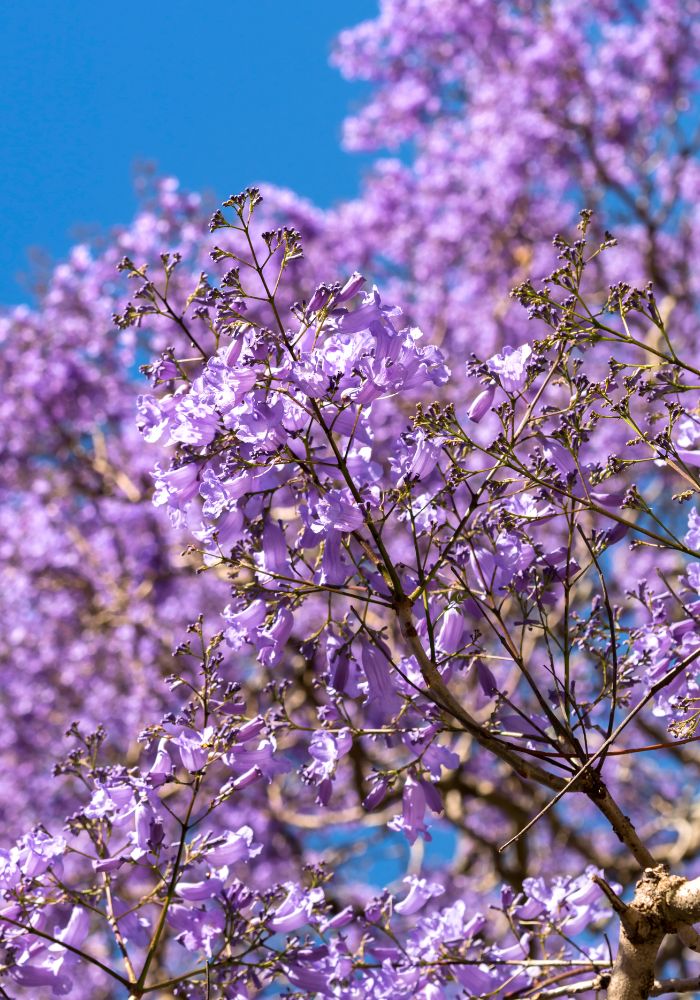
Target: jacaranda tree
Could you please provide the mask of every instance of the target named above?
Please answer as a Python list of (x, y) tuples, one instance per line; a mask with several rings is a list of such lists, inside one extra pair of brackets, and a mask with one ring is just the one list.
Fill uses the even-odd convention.
[(359, 199), (322, 213), (285, 191), (248, 189), (213, 214), (171, 180), (159, 181), (133, 224), (99, 247), (78, 246), (28, 306), (0, 316), (2, 444), (3, 674), (0, 986), (5, 996), (152, 997), (607, 997), (622, 1000), (699, 992), (700, 854), (697, 729), (700, 718), (700, 359), (697, 346), (697, 100), (699, 5), (689, 0), (481, 3), (384, 0), (379, 18), (341, 36), (334, 56), (344, 72), (374, 81), (368, 104), (346, 127), (351, 147), (401, 146), (401, 159), (378, 158)]

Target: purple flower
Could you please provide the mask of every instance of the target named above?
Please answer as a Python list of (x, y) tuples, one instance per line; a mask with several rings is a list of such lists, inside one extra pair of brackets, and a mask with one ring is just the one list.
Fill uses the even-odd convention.
[(258, 627), (262, 625), (267, 615), (267, 607), (263, 599), (258, 599), (236, 611), (230, 605), (223, 611), (223, 616), (228, 626), (224, 632), (227, 642), (235, 649), (240, 648), (244, 643), (253, 641), (252, 637), (256, 634)]
[(200, 771), (206, 765), (210, 751), (210, 742), (214, 734), (213, 727), (207, 727), (201, 732), (183, 728), (176, 736), (172, 738), (171, 743), (178, 748), (182, 764), (185, 769), (193, 773)]
[(364, 643), (362, 654), (362, 665), (367, 683), (367, 696), (366, 700), (374, 709), (378, 718), (387, 719), (394, 715), (401, 704), (401, 700), (393, 685), (391, 678), (391, 667), (383, 653), (378, 650), (376, 646)]
[(138, 801), (134, 814), (135, 824), (135, 843), (141, 850), (156, 853), (164, 840), (164, 828), (162, 819), (156, 815), (150, 803), (143, 801)]
[(270, 780), (277, 774), (289, 772), (290, 768), (289, 762), (277, 753), (277, 743), (273, 736), (260, 741), (256, 747), (245, 745), (235, 745), (230, 752), (224, 755), (224, 762), (237, 774), (242, 775), (254, 770), (259, 774)]
[(169, 925), (176, 931), (176, 939), (186, 950), (194, 952), (203, 951), (209, 960), (213, 957), (215, 940), (224, 932), (226, 921), (225, 913), (219, 909), (198, 908), (179, 905), (174, 905), (169, 908), (167, 917)]
[(552, 438), (545, 438), (541, 435), (539, 439), (543, 456), (547, 463), (553, 467), (564, 479), (574, 483), (578, 477), (578, 472), (576, 463), (570, 451), (564, 447), (561, 443)]
[(221, 420), (219, 413), (213, 408), (209, 400), (190, 394), (179, 401), (171, 420), (171, 439), (187, 445), (198, 446), (206, 445), (213, 441), (220, 428)]
[(435, 467), (440, 457), (444, 441), (443, 437), (431, 438), (421, 429), (415, 434), (415, 438), (405, 458), (401, 463), (403, 471), (396, 485), (400, 485), (407, 480), (421, 480), (427, 478)]
[(313, 921), (315, 909), (324, 901), (324, 893), (320, 887), (306, 891), (294, 883), (286, 882), (287, 894), (283, 902), (272, 911), (267, 921), (267, 925), (273, 932), (290, 933)]
[(171, 417), (171, 411), (176, 401), (175, 397), (162, 400), (157, 400), (148, 394), (137, 397), (137, 405), (138, 417), (137, 426), (147, 443), (154, 443), (158, 441), (168, 427)]
[[(73, 947), (80, 947), (87, 937), (89, 929), (89, 913), (83, 908), (78, 906), (74, 906), (71, 911), (69, 919), (65, 927), (56, 933), (57, 939), (64, 944), (67, 944)], [(59, 944), (54, 944), (48, 947), (50, 951), (56, 951), (65, 956), (66, 952)]]
[(93, 867), (96, 873), (112, 873), (118, 871), (127, 861), (127, 855), (116, 855), (112, 857), (107, 857), (93, 861)]
[(293, 962), (286, 969), (286, 975), (293, 987), (298, 991), (303, 991), (304, 995), (310, 996), (314, 995), (327, 996), (332, 996), (335, 991), (329, 981), (329, 971), (317, 964), (303, 964), (299, 962)]
[(461, 612), (456, 607), (448, 607), (440, 619), (440, 628), (436, 638), (436, 649), (446, 656), (456, 653), (463, 645), (462, 639), (465, 627), (464, 618)]
[(700, 465), (700, 420), (685, 414), (675, 425), (678, 455), (684, 461), (692, 465)]
[(313, 734), (309, 746), (309, 753), (326, 775), (333, 772), (340, 758), (347, 754), (352, 746), (352, 735), (348, 729), (344, 728), (334, 732), (321, 730)]
[(265, 727), (266, 723), (262, 717), (258, 716), (243, 724), (236, 732), (236, 739), (238, 743), (244, 743), (252, 740), (258, 737)]
[(444, 893), (444, 888), (441, 884), (434, 882), (429, 882), (425, 879), (410, 874), (402, 881), (410, 887), (407, 896), (393, 907), (395, 911), (405, 916), (412, 915), (418, 912), (425, 905), (428, 900)]
[(178, 896), (188, 901), (195, 902), (199, 902), (207, 900), (219, 894), (223, 889), (224, 884), (223, 879), (214, 876), (195, 882), (178, 882), (175, 891)]
[(576, 878), (556, 877), (550, 881), (540, 878), (525, 879), (523, 886), (526, 896), (526, 902), (514, 908), (513, 913), (519, 920), (534, 920), (546, 914), (547, 918), (570, 935), (578, 934), (592, 921), (607, 913), (602, 892), (590, 877), (595, 874), (602, 877), (603, 872), (589, 866), (584, 874)]
[(247, 861), (261, 853), (262, 846), (253, 842), (253, 830), (248, 826), (242, 826), (236, 832), (230, 831), (225, 834), (222, 842), (208, 851), (207, 859), (217, 865), (231, 865), (243, 861)]
[(334, 778), (338, 761), (349, 752), (352, 746), (352, 736), (349, 730), (345, 728), (333, 732), (325, 730), (318, 731), (312, 736), (309, 746), (309, 755), (314, 759), (314, 763), (307, 768), (305, 772), (307, 778), (316, 783), (319, 789), (318, 801), (324, 806), (328, 804), (332, 791), (332, 779)]
[(66, 995), (71, 992), (72, 982), (68, 976), (56, 974), (52, 967), (38, 966), (20, 960), (17, 964), (10, 966), (9, 973), (12, 978), (18, 985), (29, 988), (51, 987), (54, 996)]
[(253, 489), (254, 475), (249, 472), (245, 472), (230, 480), (222, 481), (211, 468), (206, 468), (202, 474), (199, 492), (204, 501), (202, 508), (203, 515), (208, 518), (217, 518), (226, 510), (235, 507), (235, 502), (248, 491)]
[(690, 548), (696, 551), (700, 550), (700, 515), (696, 508), (691, 508), (688, 517), (688, 530), (684, 538), (685, 544)]
[(340, 303), (350, 299), (357, 294), (366, 280), (359, 272), (354, 271), (342, 287), (336, 298), (336, 303)]
[(530, 543), (514, 533), (503, 531), (496, 538), (494, 549), (477, 548), (470, 552), (469, 560), (474, 574), (477, 586), (486, 591), (500, 592), (512, 582), (515, 576), (528, 568), (535, 558), (535, 551)]
[(294, 622), (294, 615), (289, 609), (282, 607), (278, 612), (271, 624), (257, 630), (257, 641), (259, 648), (259, 660), (267, 666), (271, 667), (278, 664), (283, 654), (287, 640), (291, 634)]
[(378, 807), (385, 798), (388, 787), (387, 779), (379, 777), (373, 783), (367, 795), (363, 801), (363, 806), (366, 810), (371, 811)]
[[(443, 768), (453, 770), (460, 766), (461, 760), (458, 754), (448, 748), (432, 740), (427, 746), (422, 757), (423, 763), (435, 780), (440, 779)], [(428, 803), (434, 811), (438, 812), (442, 811), (442, 804), (439, 793), (434, 786), (429, 785), (430, 793), (434, 797), (434, 801)]]
[[(517, 981), (511, 969), (497, 970), (485, 964), (480, 964), (452, 966), (453, 973), (461, 986), (467, 991), (467, 995), (477, 997), (484, 995), (496, 997), (500, 985), (507, 984), (511, 989)], [(518, 976), (517, 988), (528, 986), (530, 982), (529, 977), (525, 977), (522, 983)]]
[(686, 570), (686, 578), (690, 587), (700, 594), (700, 563), (694, 562), (689, 565)]
[(199, 490), (199, 466), (193, 462), (163, 472), (157, 464), (153, 475), (155, 486), (153, 501), (155, 506), (167, 505), (177, 511), (185, 512), (191, 501), (197, 494)]
[(490, 371), (499, 378), (501, 386), (508, 392), (516, 392), (524, 385), (527, 374), (527, 364), (533, 350), (527, 343), (516, 349), (506, 345), (501, 354), (495, 355), (488, 360), (487, 364)]
[(348, 489), (342, 490), (334, 489), (328, 491), (319, 501), (316, 508), (316, 522), (312, 529), (319, 533), (325, 533), (333, 530), (341, 532), (351, 532), (360, 528), (364, 522), (363, 514)]
[(18, 864), (17, 852), (15, 849), (11, 854), (4, 850), (0, 850), (0, 888), (5, 889), (11, 889), (15, 887), (22, 877), (22, 873)]
[(320, 310), (326, 306), (331, 298), (332, 290), (328, 285), (322, 284), (316, 288), (310, 299), (306, 308), (307, 314), (311, 314)]
[(388, 824), (389, 828), (402, 831), (406, 836), (410, 844), (414, 843), (419, 835), (426, 841), (433, 840), (425, 823), (426, 797), (423, 784), (409, 775), (405, 783), (403, 793), (403, 808), (401, 816), (396, 817)]
[(480, 422), (492, 406), (495, 394), (495, 385), (490, 385), (478, 394), (470, 406), (467, 413), (468, 419), (476, 423)]
[(493, 674), (486, 664), (479, 658), (474, 663), (478, 682), (484, 694), (490, 697), (495, 697), (498, 693), (498, 686)]
[(67, 844), (63, 837), (53, 837), (40, 828), (26, 835), (18, 843), (17, 862), (23, 873), (28, 878), (35, 878), (40, 876), (50, 868), (60, 861), (66, 850)]
[(128, 911), (118, 916), (119, 928), (124, 939), (128, 942), (130, 941), (139, 947), (147, 947), (150, 937), (151, 922), (144, 916), (137, 912), (128, 912)]
[(292, 572), (289, 562), (288, 550), (283, 529), (278, 523), (268, 521), (265, 525), (263, 532), (263, 545), (262, 552), (256, 554), (256, 561), (259, 567), (258, 578), (261, 584), (270, 588), (276, 588), (285, 583), (276, 577), (292, 577)]
[(348, 565), (342, 554), (342, 534), (338, 531), (330, 529), (325, 536), (319, 581), (321, 585), (340, 587), (346, 582), (349, 573)]
[[(338, 320), (338, 326), (344, 333), (357, 333), (369, 330), (373, 324), (396, 333), (392, 324), (392, 319), (398, 319), (402, 314), (399, 307), (386, 307), (382, 305), (379, 293), (375, 285), (372, 291), (364, 294), (361, 305), (351, 312), (347, 312), (341, 315)], [(345, 298), (349, 298), (356, 293), (364, 280), (356, 272), (345, 287), (350, 289), (354, 284), (358, 285)]]
[(169, 740), (165, 739), (161, 739), (158, 744), (156, 755), (155, 759), (148, 773), (150, 782), (153, 787), (158, 787), (165, 783), (171, 777), (173, 770), (173, 763), (167, 748)]

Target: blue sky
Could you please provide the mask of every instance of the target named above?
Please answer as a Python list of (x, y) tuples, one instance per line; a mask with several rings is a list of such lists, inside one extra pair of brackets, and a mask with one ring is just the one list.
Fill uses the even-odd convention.
[(160, 173), (179, 176), (184, 186), (222, 197), (253, 182), (268, 181), (288, 186), (324, 206), (355, 193), (369, 158), (341, 152), (340, 135), (342, 118), (361, 98), (362, 86), (345, 82), (327, 60), (336, 32), (376, 14), (377, 0), (337, 3), (332, 0), (230, 0), (154, 0), (138, 5), (72, 1), (36, 0), (33, 4), (7, 3), (0, 5), (0, 36), (4, 42), (0, 71), (2, 158), (0, 201), (3, 237), (0, 243), (0, 304), (27, 300), (28, 249), (37, 248), (58, 260), (75, 239), (129, 219), (134, 211), (133, 172), (138, 161), (154, 161)]

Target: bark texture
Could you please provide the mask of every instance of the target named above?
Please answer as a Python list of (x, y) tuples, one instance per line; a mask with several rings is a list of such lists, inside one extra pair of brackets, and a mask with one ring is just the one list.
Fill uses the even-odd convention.
[(688, 934), (688, 926), (700, 918), (700, 880), (689, 881), (679, 876), (670, 875), (663, 865), (646, 869), (637, 885), (633, 901), (628, 905), (619, 902), (615, 907), (621, 918), (619, 946), (608, 990), (608, 1000), (646, 1000), (656, 992), (654, 971), (659, 949), (666, 934), (673, 933)]

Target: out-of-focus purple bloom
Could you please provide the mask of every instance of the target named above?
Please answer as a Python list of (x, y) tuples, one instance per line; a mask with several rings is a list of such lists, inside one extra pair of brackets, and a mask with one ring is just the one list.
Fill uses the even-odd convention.
[(14, 981), (22, 987), (32, 988), (51, 987), (53, 996), (63, 996), (71, 992), (72, 986), (71, 980), (68, 976), (57, 974), (49, 967), (33, 965), (30, 961), (24, 962), (20, 959), (17, 963), (11, 966), (9, 973)]
[(683, 461), (693, 465), (700, 465), (700, 421), (695, 417), (686, 414), (679, 419), (675, 426), (677, 450), (679, 456)]
[(474, 665), (478, 682), (484, 694), (490, 697), (495, 697), (498, 693), (498, 686), (495, 678), (492, 672), (481, 658), (477, 658)]
[[(71, 911), (67, 924), (55, 934), (58, 941), (76, 948), (80, 947), (88, 936), (90, 920), (88, 912), (84, 907), (74, 906)], [(58, 944), (49, 945), (49, 951), (59, 952), (65, 957), (66, 951)]]
[(686, 570), (686, 578), (689, 584), (696, 592), (700, 593), (700, 563), (694, 562), (689, 565)]
[(691, 508), (688, 517), (688, 529), (684, 539), (686, 545), (690, 548), (700, 552), (700, 515), (696, 508)]

